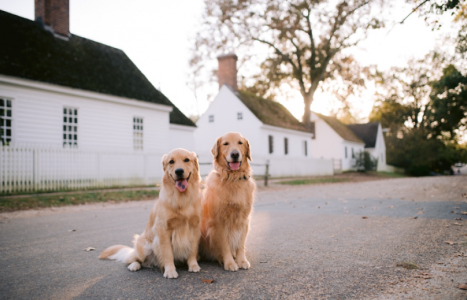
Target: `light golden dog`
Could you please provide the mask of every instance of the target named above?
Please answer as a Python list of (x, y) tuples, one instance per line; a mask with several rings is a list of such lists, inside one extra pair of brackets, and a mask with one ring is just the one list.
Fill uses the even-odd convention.
[(203, 215), (201, 227), (201, 236), (200, 248), (202, 256), (208, 259), (218, 260), (227, 271), (236, 271), (240, 268), (249, 270), (250, 264), (245, 255), (245, 245), (248, 232), (256, 185), (251, 175), (251, 169), (249, 163), (251, 159), (251, 152), (248, 140), (238, 133), (228, 133), (218, 139), (211, 151), (214, 159), (214, 169), (208, 176), (206, 180), (206, 188), (203, 200)]
[(190, 272), (199, 272), (200, 268), (197, 261), (198, 249), (200, 237), (200, 223), (202, 215), (199, 168), (196, 154), (183, 149), (176, 149), (163, 156), (162, 161), (164, 173), (163, 181), (158, 200), (152, 209), (145, 229), (141, 236), (135, 235), (133, 242), (134, 248), (121, 245), (112, 246), (103, 251), (98, 258), (115, 260), (129, 264), (128, 269), (133, 272), (140, 269), (141, 265), (149, 267), (157, 266), (163, 270), (165, 278), (178, 278), (175, 266), (176, 262), (187, 262)]

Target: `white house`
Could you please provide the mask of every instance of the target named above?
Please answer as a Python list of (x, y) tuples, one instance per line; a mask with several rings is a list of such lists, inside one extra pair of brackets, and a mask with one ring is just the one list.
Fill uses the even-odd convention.
[(135, 184), (151, 184), (161, 179), (162, 173), (160, 157), (172, 148), (181, 147), (193, 150), (195, 124), (190, 120), (159, 91), (153, 86), (123, 51), (69, 33), (68, 1), (57, 1), (62, 7), (53, 6), (49, 0), (35, 0), (36, 21), (27, 20), (0, 10), (0, 40), (5, 41), (0, 48), (0, 139), (3, 145), (0, 149), (0, 191), (12, 191), (22, 185), (27, 189), (50, 189), (62, 187), (84, 187)]
[[(252, 149), (254, 169), (256, 175), (264, 174), (264, 167), (258, 166), (269, 161), (270, 167), (269, 173), (273, 176), (328, 175), (333, 174), (332, 164), (331, 160), (316, 160), (312, 158), (313, 148), (310, 144), (312, 140), (312, 133), (308, 130), (283, 106), (277, 102), (261, 98), (249, 93), (237, 90), (237, 74), (236, 65), (237, 57), (234, 53), (218, 57), (219, 65), (218, 77), (220, 90), (209, 107), (196, 123), (195, 139), (196, 143), (195, 148), (202, 162), (208, 162), (212, 160), (210, 152), (217, 138), (228, 132), (239, 132), (249, 140)], [(207, 174), (207, 169), (202, 167), (202, 173)]]
[(334, 160), (335, 169), (348, 170), (352, 170), (355, 163), (356, 154), (364, 150), (365, 142), (361, 140), (358, 136), (345, 125), (335, 118), (312, 112), (310, 117), (312, 124), (312, 129), (314, 136), (311, 142), (312, 154), (314, 158), (330, 159)]
[(347, 127), (355, 133), (355, 135), (365, 142), (365, 146), (364, 150), (369, 152), (378, 161), (377, 166), (377, 171), (387, 171), (386, 158), (386, 148), (383, 134), (381, 124), (380, 122), (371, 122), (364, 124), (355, 124), (347, 125)]

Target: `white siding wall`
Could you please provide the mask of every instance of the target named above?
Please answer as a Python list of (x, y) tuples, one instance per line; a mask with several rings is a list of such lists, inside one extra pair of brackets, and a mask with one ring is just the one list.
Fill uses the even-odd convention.
[(84, 150), (107, 149), (133, 151), (133, 116), (144, 118), (144, 151), (163, 153), (169, 150), (169, 112), (158, 109), (156, 104), (154, 108), (138, 107), (130, 105), (135, 102), (129, 99), (127, 104), (115, 103), (93, 98), (74, 95), (21, 86), (0, 82), (0, 96), (7, 97), (13, 99), (13, 143), (18, 145), (27, 144), (51, 145), (61, 147), (63, 139), (63, 106), (78, 108), (78, 148)]
[(311, 139), (312, 154), (314, 158), (335, 159), (344, 159), (343, 149), (342, 144), (344, 141), (325, 121), (319, 118), (316, 114), (312, 113), (311, 116), (311, 121), (315, 123), (315, 130), (316, 134), (315, 139)]
[[(260, 128), (262, 124), (254, 115), (236, 96), (229, 88), (223, 86), (205, 113), (200, 118), (196, 124), (198, 128), (195, 131), (195, 148), (197, 153), (209, 153), (217, 139), (219, 137), (228, 132), (239, 132), (249, 140), (253, 153), (260, 154), (266, 154), (260, 138)], [(242, 120), (237, 119), (237, 112), (244, 114)], [(214, 116), (214, 122), (209, 122), (209, 115)]]
[[(305, 133), (301, 134), (294, 131), (280, 128), (275, 128), (271, 126), (263, 126), (261, 133), (261, 149), (260, 153), (266, 153), (267, 157), (274, 158), (296, 158), (311, 159), (312, 155), (311, 154), (312, 151), (311, 146), (311, 134)], [(269, 135), (273, 136), (273, 153), (269, 153)], [(307, 140), (308, 146), (308, 154), (306, 157), (303, 150), (303, 142)], [(288, 154), (285, 154), (285, 138), (289, 139), (288, 140)]]
[(194, 131), (196, 130), (196, 127), (186, 126), (171, 124), (170, 126), (169, 149), (171, 150), (177, 148), (181, 148), (186, 149), (193, 152), (195, 149)]
[[(364, 151), (364, 144), (347, 141), (343, 140), (343, 141), (340, 148), (342, 153), (342, 170), (352, 170), (355, 163), (355, 159), (358, 153), (362, 151)], [(347, 158), (345, 155), (345, 150), (347, 147)], [(354, 154), (355, 157), (352, 157), (352, 149)]]
[(366, 150), (374, 157), (378, 159), (378, 162), (377, 171), (387, 171), (386, 158), (386, 150), (384, 138), (382, 131), (382, 128), (380, 123), (378, 126), (377, 138), (376, 141), (375, 148), (367, 148)]

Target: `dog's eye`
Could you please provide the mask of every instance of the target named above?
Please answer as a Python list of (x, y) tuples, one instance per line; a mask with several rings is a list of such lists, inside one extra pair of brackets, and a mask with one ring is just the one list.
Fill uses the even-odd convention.
[(239, 145), (243, 144), (240, 140), (238, 143), (239, 144), (241, 144)]
[(174, 160), (170, 160), (169, 163), (170, 164), (174, 164)]
[(230, 144), (229, 143), (227, 142), (222, 145), (226, 146)]
[(189, 162), (190, 161), (187, 157), (184, 161), (185, 162)]

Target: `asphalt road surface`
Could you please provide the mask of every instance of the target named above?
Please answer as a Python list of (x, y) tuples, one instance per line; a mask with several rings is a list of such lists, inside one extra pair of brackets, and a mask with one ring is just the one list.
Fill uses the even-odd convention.
[[(145, 269), (131, 273), (124, 264), (97, 259), (99, 253), (108, 246), (116, 244), (130, 244), (133, 233), (142, 233), (154, 200), (110, 205), (94, 205), (55, 210), (0, 215), (0, 299), (284, 299), (467, 299), (466, 291), (458, 288), (458, 284), (467, 284), (467, 216), (461, 213), (467, 211), (467, 177), (444, 177), (389, 179), (377, 181), (292, 187), (281, 186), (259, 189), (247, 244), (247, 253), (252, 269), (228, 272), (214, 262), (200, 261), (201, 273), (188, 273), (186, 266), (178, 267), (179, 279), (164, 279), (158, 269)], [(406, 269), (397, 265), (410, 263), (419, 269)], [(85, 252), (86, 247), (95, 247), (97, 251)], [(214, 279), (213, 283), (203, 283), (203, 279)]]

